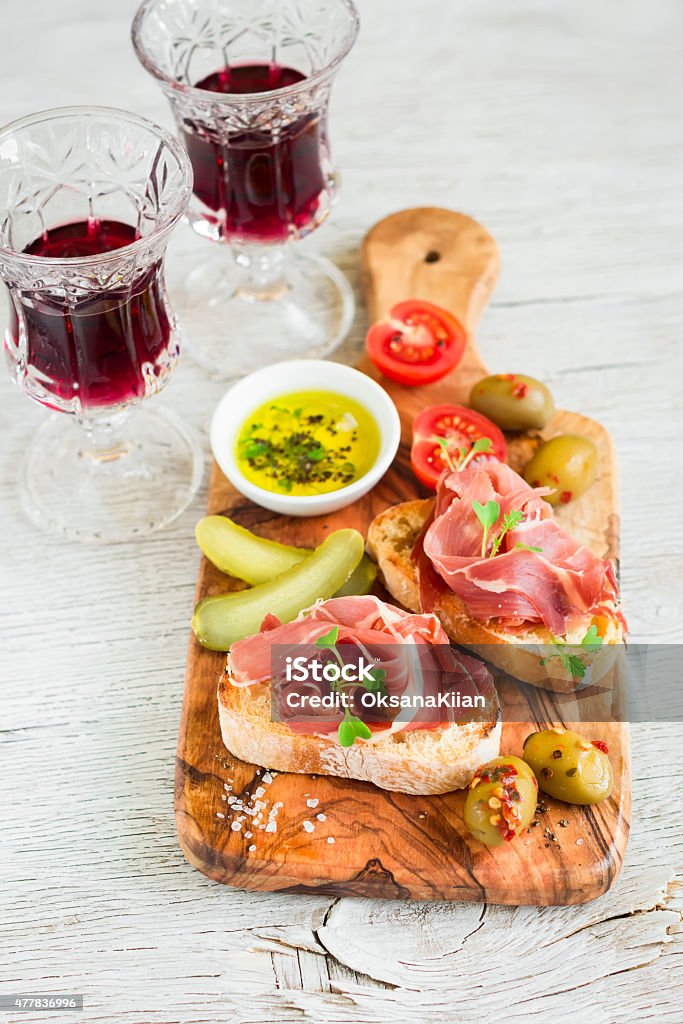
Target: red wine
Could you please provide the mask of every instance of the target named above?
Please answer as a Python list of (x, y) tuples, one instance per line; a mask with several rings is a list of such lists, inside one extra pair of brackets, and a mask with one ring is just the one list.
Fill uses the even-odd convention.
[[(14, 305), (11, 310), (10, 336), (17, 347), (20, 316), (26, 332), (26, 361), (33, 377), (40, 380), (42, 388), (63, 402), (78, 398), (83, 407), (116, 405), (144, 395), (148, 375), (159, 375), (166, 364), (167, 349), (171, 335), (171, 325), (166, 306), (162, 267), (160, 260), (140, 273), (131, 285), (94, 292), (68, 305), (63, 293), (51, 295), (49, 291), (13, 293)], [(126, 246), (139, 238), (134, 227), (115, 221), (91, 219), (52, 228), (29, 245), (24, 251), (29, 254), (60, 259), (97, 255)]]
[[(194, 193), (208, 208), (221, 214), (220, 220), (227, 234), (250, 241), (273, 242), (286, 240), (292, 228), (302, 230), (313, 220), (318, 209), (320, 193), (325, 189), (325, 178), (321, 162), (321, 119), (318, 113), (304, 115), (280, 130), (247, 130), (230, 133), (227, 141), (217, 141), (199, 127), (184, 128), (185, 142), (194, 171)], [(305, 80), (302, 72), (272, 64), (254, 64), (224, 68), (200, 80), (194, 87), (211, 92), (229, 94), (259, 93), (285, 87)]]

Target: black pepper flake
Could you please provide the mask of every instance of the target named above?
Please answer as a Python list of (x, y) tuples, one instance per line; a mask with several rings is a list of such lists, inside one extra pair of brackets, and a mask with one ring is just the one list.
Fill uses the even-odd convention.
[(560, 827), (564, 828), (568, 827), (569, 823), (568, 819), (562, 818), (564, 819), (560, 819), (559, 823)]
[(544, 803), (539, 803), (537, 806), (537, 812), (542, 814), (547, 812), (548, 808), (546, 804)]
[(544, 836), (551, 842), (558, 842), (555, 833), (549, 828), (545, 826), (544, 832)]

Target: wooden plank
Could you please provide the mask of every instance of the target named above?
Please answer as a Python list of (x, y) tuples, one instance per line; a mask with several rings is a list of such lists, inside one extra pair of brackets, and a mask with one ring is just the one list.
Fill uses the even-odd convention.
[[(609, 800), (592, 808), (572, 808), (546, 800), (553, 822), (560, 816), (568, 824), (550, 840), (544, 822), (507, 847), (491, 852), (472, 840), (462, 821), (463, 792), (423, 798), (381, 791), (369, 784), (323, 776), (271, 775), (235, 759), (223, 748), (218, 724), (216, 686), (224, 665), (224, 655), (205, 651), (191, 637), (176, 772), (176, 812), (179, 842), (189, 862), (213, 879), (242, 888), (397, 898), (479, 900), (517, 904), (581, 903), (605, 891), (619, 872), (627, 839), (630, 807), (628, 730), (622, 725), (579, 726), (584, 733), (607, 740), (615, 774), (615, 789)], [(486, 371), (473, 340), (474, 327), (494, 284), (498, 261), (497, 245), (483, 227), (462, 214), (429, 208), (396, 214), (374, 226), (363, 247), (364, 282), (371, 316), (381, 316), (394, 301), (407, 296), (431, 299), (450, 309), (466, 325), (470, 339), (463, 364), (446, 380), (417, 391), (383, 381), (402, 415), (403, 441), (396, 462), (373, 492), (350, 508), (326, 517), (287, 519), (252, 505), (232, 489), (215, 465), (210, 483), (209, 512), (223, 512), (266, 537), (309, 546), (343, 524), (364, 530), (377, 511), (419, 493), (409, 466), (410, 423), (416, 410), (435, 401), (465, 401), (471, 384)], [(577, 414), (559, 412), (543, 434), (511, 439), (511, 463), (520, 465), (542, 437), (570, 429), (592, 435), (601, 451), (601, 474), (587, 496), (559, 511), (567, 528), (601, 555), (615, 555), (618, 535), (617, 485), (611, 441), (600, 425)], [(502, 751), (519, 754), (524, 737), (533, 729), (564, 719), (553, 695), (527, 688), (520, 699), (526, 708), (522, 723), (504, 725)], [(236, 586), (203, 559), (197, 587), (197, 598)], [(265, 830), (272, 812), (275, 831)], [(254, 810), (262, 812), (254, 826)]]

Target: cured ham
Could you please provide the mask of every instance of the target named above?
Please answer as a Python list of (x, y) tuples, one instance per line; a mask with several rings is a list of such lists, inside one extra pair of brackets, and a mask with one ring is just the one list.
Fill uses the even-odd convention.
[(339, 627), (338, 643), (342, 644), (350, 640), (366, 644), (378, 643), (383, 645), (402, 642), (427, 643), (448, 645), (450, 641), (436, 616), (431, 614), (411, 614), (370, 595), (334, 598), (303, 610), (294, 622), (283, 624), (273, 615), (268, 615), (262, 624), (260, 633), (233, 644), (228, 657), (228, 670), (233, 681), (239, 685), (260, 682), (271, 678), (271, 649), (273, 645), (292, 646), (313, 644), (335, 625)]
[[(342, 658), (345, 652), (351, 661), (357, 660), (359, 652), (383, 669), (386, 693), (393, 696), (419, 693), (423, 696), (453, 689), (463, 696), (483, 696), (488, 706), (496, 701), (492, 676), (484, 664), (476, 659), (453, 650), (442, 626), (434, 614), (412, 614), (372, 596), (349, 596), (320, 602), (301, 612), (294, 622), (283, 624), (273, 615), (266, 616), (259, 633), (233, 644), (228, 656), (227, 671), (233, 685), (249, 686), (271, 680), (273, 697), (284, 721), (295, 731), (329, 734), (338, 728), (343, 713), (324, 708), (314, 714), (286, 713), (286, 694), (294, 687), (299, 694), (330, 693), (329, 684), (310, 679), (303, 683), (286, 681), (276, 667), (284, 665), (288, 654), (300, 656), (307, 645), (313, 645), (337, 626), (336, 647)], [(373, 729), (372, 741), (401, 729), (434, 727), (446, 721), (457, 721), (460, 717), (449, 708), (443, 715), (426, 714), (421, 710), (392, 718), (383, 713), (362, 716)]]
[[(439, 482), (433, 516), (416, 545), (415, 555), (419, 569), (422, 609), (431, 611), (439, 594), (447, 587), (464, 601), (473, 617), (487, 621), (495, 619), (510, 630), (528, 623), (545, 625), (554, 636), (563, 636), (588, 616), (613, 608), (615, 617), (618, 592), (613, 563), (598, 557), (567, 534), (554, 519), (552, 508), (544, 499), (549, 489), (530, 487), (514, 470), (496, 460), (489, 460), (456, 472), (444, 472)], [(482, 551), (483, 528), (475, 512), (474, 503), (484, 505), (494, 500), (501, 510)], [(502, 532), (504, 518), (515, 510), (519, 521), (503, 535), (496, 554), (491, 550), (495, 537)]]

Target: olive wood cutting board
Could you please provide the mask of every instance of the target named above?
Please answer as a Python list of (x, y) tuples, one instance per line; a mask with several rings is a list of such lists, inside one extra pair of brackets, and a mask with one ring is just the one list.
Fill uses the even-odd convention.
[[(545, 798), (538, 826), (506, 846), (490, 850), (472, 840), (463, 823), (464, 792), (419, 797), (383, 791), (368, 783), (331, 777), (268, 772), (235, 759), (222, 745), (215, 694), (226, 656), (204, 650), (191, 635), (177, 757), (175, 804), (179, 843), (189, 863), (214, 880), (245, 889), (375, 897), (549, 905), (582, 903), (605, 892), (619, 873), (627, 842), (630, 810), (629, 738), (627, 725), (578, 725), (587, 737), (607, 740), (615, 776), (613, 795), (592, 808), (573, 807)], [(372, 518), (388, 506), (418, 496), (419, 489), (409, 465), (411, 419), (420, 408), (439, 402), (465, 402), (471, 385), (487, 372), (473, 339), (474, 329), (498, 276), (498, 248), (484, 227), (458, 212), (428, 208), (402, 211), (381, 221), (367, 234), (362, 251), (364, 286), (370, 320), (385, 315), (392, 303), (409, 298), (427, 299), (446, 307), (464, 323), (470, 339), (462, 364), (444, 381), (410, 390), (380, 378), (365, 360), (360, 367), (377, 378), (394, 399), (403, 423), (403, 439), (395, 463), (371, 493), (352, 506), (326, 517), (286, 518), (254, 506), (233, 489), (215, 464), (212, 469), (208, 513), (225, 513), (258, 534), (290, 544), (312, 547), (335, 528), (351, 526), (365, 533)], [(610, 437), (599, 424), (577, 414), (560, 411), (542, 436), (574, 430), (594, 438), (602, 457), (599, 478), (583, 498), (560, 509), (558, 516), (567, 529), (601, 555), (618, 556), (618, 503), (616, 469)], [(552, 723), (572, 725), (551, 692), (524, 686), (512, 697), (523, 706), (522, 724), (504, 724), (501, 751), (519, 755), (527, 733)], [(196, 594), (197, 599), (241, 586), (202, 559)], [(510, 438), (510, 462), (519, 468), (540, 440), (536, 437)], [(274, 819), (275, 831), (253, 825), (250, 812), (259, 800), (262, 825)], [(513, 352), (500, 371), (519, 370)], [(511, 685), (500, 678), (498, 692)]]

